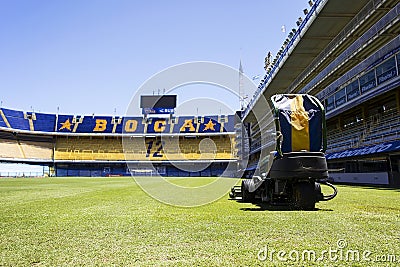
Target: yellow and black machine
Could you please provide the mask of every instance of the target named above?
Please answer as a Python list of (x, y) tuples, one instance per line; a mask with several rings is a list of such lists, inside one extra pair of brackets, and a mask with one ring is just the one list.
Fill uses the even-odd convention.
[[(269, 151), (268, 161), (260, 157), (260, 162), (268, 162), (268, 164), (261, 164), (258, 171), (259, 175), (255, 175), (250, 179), (243, 179), (241, 185), (233, 187), (230, 194), (231, 198), (241, 200), (245, 202), (262, 202), (274, 205), (289, 205), (295, 208), (308, 210), (315, 209), (315, 203), (333, 199), (337, 194), (337, 188), (328, 182), (328, 169), (325, 153), (327, 145), (326, 136), (325, 109), (318, 99), (310, 95), (302, 94), (279, 94), (271, 97), (270, 105), (275, 128), (275, 151)], [(333, 188), (333, 194), (324, 196), (321, 190), (321, 183)]]

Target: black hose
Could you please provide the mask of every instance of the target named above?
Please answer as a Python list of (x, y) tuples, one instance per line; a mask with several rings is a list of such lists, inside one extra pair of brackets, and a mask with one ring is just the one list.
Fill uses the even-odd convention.
[(336, 198), (337, 192), (337, 188), (335, 186), (328, 182), (324, 181), (319, 181), (320, 183), (328, 186), (332, 188), (334, 191), (331, 195), (327, 195), (327, 196), (324, 195), (322, 200), (320, 201), (327, 201), (333, 199), (335, 196)]

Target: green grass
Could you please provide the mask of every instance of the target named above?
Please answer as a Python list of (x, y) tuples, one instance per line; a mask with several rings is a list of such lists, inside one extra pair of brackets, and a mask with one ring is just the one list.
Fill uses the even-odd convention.
[[(400, 190), (345, 186), (338, 186), (339, 194), (333, 201), (318, 203), (316, 211), (292, 211), (273, 208), (264, 210), (255, 205), (228, 200), (228, 196), (210, 204), (194, 208), (181, 208), (163, 204), (153, 199), (140, 190), (132, 178), (48, 178), (22, 179), (0, 179), (0, 266), (208, 266), (266, 266), (285, 265), (302, 266), (317, 265), (338, 266), (380, 266), (395, 265), (400, 263), (384, 263), (342, 260), (329, 260), (327, 254), (323, 261), (281, 262), (274, 253), (272, 263), (269, 258), (262, 262), (256, 256), (267, 247), (269, 254), (272, 250), (295, 251), (314, 250), (319, 257), (323, 250), (337, 249), (337, 241), (343, 239), (348, 243), (344, 250), (371, 251), (371, 257), (390, 254), (400, 257)], [(177, 178), (174, 183), (187, 185)]]

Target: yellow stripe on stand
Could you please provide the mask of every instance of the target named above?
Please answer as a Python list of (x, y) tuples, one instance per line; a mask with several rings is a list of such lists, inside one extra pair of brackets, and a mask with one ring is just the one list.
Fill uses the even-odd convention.
[(300, 95), (298, 95), (290, 102), (291, 110), (292, 140), (292, 151), (296, 151), (305, 150), (310, 151), (310, 142), (309, 123), (309, 119), (308, 114), (305, 109), (303, 103), (303, 97)]
[(0, 114), (3, 119), (3, 120), (8, 128), (12, 128), (5, 115), (1, 109), (0, 110)]

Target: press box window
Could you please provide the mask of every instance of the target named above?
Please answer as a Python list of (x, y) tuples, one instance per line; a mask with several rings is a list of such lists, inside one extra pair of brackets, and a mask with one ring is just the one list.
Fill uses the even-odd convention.
[(334, 96), (330, 96), (330, 97), (326, 99), (326, 110), (329, 111), (334, 109), (335, 107), (334, 100)]
[(359, 86), (359, 82), (358, 79), (352, 82), (348, 85), (346, 87), (347, 96), (347, 100), (351, 100), (359, 96), (360, 94)]
[(392, 78), (397, 74), (395, 58), (393, 57), (391, 57), (391, 58), (380, 65), (376, 68), (378, 84), (380, 84)]
[(359, 78), (361, 92), (363, 93), (375, 87), (376, 87), (375, 70), (373, 69)]
[(343, 89), (339, 90), (335, 95), (335, 101), (336, 107), (337, 107), (344, 104), (346, 101), (346, 92), (344, 87)]

